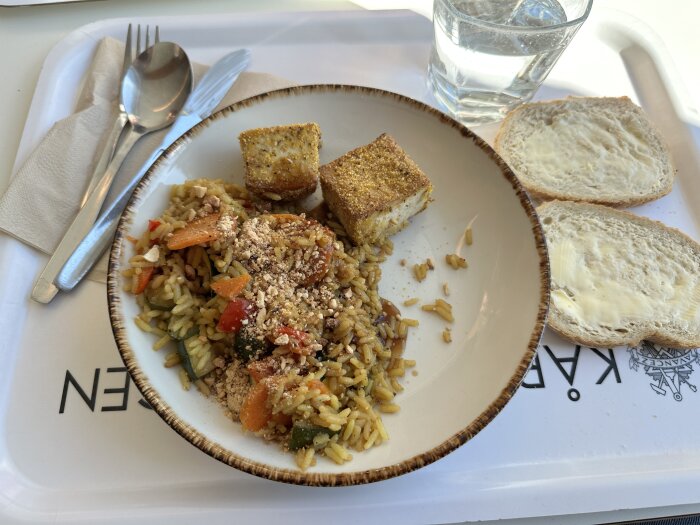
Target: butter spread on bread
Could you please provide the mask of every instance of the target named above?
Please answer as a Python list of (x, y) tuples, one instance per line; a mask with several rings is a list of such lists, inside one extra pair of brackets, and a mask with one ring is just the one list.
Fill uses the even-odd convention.
[(635, 205), (656, 199), (670, 192), (673, 184), (674, 170), (669, 151), (660, 135), (643, 111), (626, 97), (615, 98), (571, 97), (566, 99), (525, 104), (509, 113), (500, 128), (495, 143), (495, 149), (510, 166), (523, 184), (534, 197), (543, 200), (557, 199), (589, 202), (623, 207)]
[(700, 346), (700, 245), (679, 231), (652, 220), (608, 207), (586, 203), (552, 201), (536, 208), (545, 233), (550, 258), (551, 278), (551, 296), (548, 326), (574, 342), (596, 347), (636, 344), (643, 339), (670, 346), (691, 348)]

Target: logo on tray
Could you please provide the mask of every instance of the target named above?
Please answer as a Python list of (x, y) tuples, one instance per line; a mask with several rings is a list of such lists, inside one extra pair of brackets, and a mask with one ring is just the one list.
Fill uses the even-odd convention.
[(638, 346), (629, 348), (630, 357), (629, 364), (630, 368), (636, 372), (642, 366), (645, 373), (654, 380), (649, 384), (653, 391), (660, 395), (664, 396), (670, 391), (674, 400), (682, 401), (684, 384), (691, 392), (696, 392), (697, 388), (694, 384), (690, 383), (689, 378), (693, 371), (693, 363), (700, 363), (700, 356), (697, 349), (679, 349), (669, 348), (644, 341)]

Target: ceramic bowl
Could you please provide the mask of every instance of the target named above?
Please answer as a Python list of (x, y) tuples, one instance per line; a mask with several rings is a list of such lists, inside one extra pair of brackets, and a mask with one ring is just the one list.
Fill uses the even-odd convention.
[[(304, 86), (272, 92), (246, 100), (218, 112), (187, 133), (159, 158), (139, 185), (121, 219), (111, 252), (108, 288), (110, 318), (119, 351), (139, 390), (160, 416), (184, 438), (210, 456), (246, 472), (274, 480), (311, 485), (351, 485), (381, 480), (406, 473), (440, 459), (476, 435), (500, 412), (517, 389), (533, 357), (545, 323), (549, 292), (549, 269), (544, 238), (533, 205), (511, 171), (486, 143), (460, 124), (424, 104), (396, 94), (368, 88), (345, 86)], [(341, 466), (322, 458), (306, 472), (298, 471), (292, 455), (252, 435), (226, 417), (221, 407), (195, 390), (183, 391), (175, 369), (163, 367), (164, 353), (151, 350), (154, 338), (134, 325), (138, 308), (133, 296), (123, 290), (121, 272), (132, 254), (126, 236), (141, 236), (149, 218), (158, 217), (167, 205), (169, 187), (190, 178), (218, 178), (243, 183), (244, 168), (236, 136), (248, 128), (316, 121), (322, 130), (321, 162), (327, 162), (388, 132), (432, 179), (435, 199), (426, 211), (414, 217), (408, 227), (393, 237), (395, 251), (382, 266), (381, 295), (399, 305), (410, 297), (419, 297), (423, 305), (443, 296), (442, 283), (448, 283), (455, 319), (451, 327), (452, 343), (445, 343), (441, 335), (447, 323), (432, 313), (422, 311), (419, 305), (401, 308), (404, 316), (419, 319), (420, 326), (410, 332), (404, 357), (417, 360), (416, 375), (410, 373), (402, 380), (405, 390), (395, 398), (402, 410), (383, 418), (391, 440), (368, 451), (353, 454), (353, 460)], [(433, 259), (436, 267), (421, 284), (412, 277), (411, 264)], [(445, 255), (459, 250), (469, 263), (468, 269), (454, 270), (445, 263)], [(473, 245), (459, 247), (466, 226), (472, 225)]]

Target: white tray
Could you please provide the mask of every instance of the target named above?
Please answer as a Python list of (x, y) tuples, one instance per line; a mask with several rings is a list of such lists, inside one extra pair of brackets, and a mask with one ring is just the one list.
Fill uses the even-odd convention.
[[(47, 307), (29, 301), (29, 290), (46, 258), (7, 236), (0, 239), (0, 344), (4, 358), (0, 373), (0, 522), (140, 523), (147, 520), (164, 523), (222, 522), (305, 523), (330, 520), (334, 523), (431, 523), (569, 514), (700, 503), (700, 425), (695, 413), (700, 394), (681, 384), (682, 402), (653, 391), (643, 367), (632, 370), (627, 349), (579, 350), (546, 332), (539, 356), (539, 370), (530, 370), (525, 383), (539, 388), (522, 388), (495, 421), (469, 443), (442, 460), (416, 472), (374, 485), (331, 489), (298, 487), (262, 480), (227, 467), (196, 450), (139, 403), (139, 392), (128, 381), (111, 335), (103, 285), (88, 281), (70, 295), (62, 294)], [(343, 13), (274, 14), (145, 19), (138, 22), (160, 24), (163, 35), (182, 44), (195, 61), (210, 62), (231, 49), (244, 46), (253, 50), (252, 70), (270, 72), (300, 83), (352, 83), (379, 87), (431, 102), (425, 87), (425, 72), (432, 30), (430, 22), (409, 12), (351, 12)], [(698, 167), (691, 135), (670, 110), (672, 102), (684, 113), (681, 85), (666, 93), (661, 80), (675, 81), (670, 61), (650, 35), (627, 19), (621, 24), (613, 12), (597, 9), (562, 58), (537, 98), (550, 98), (567, 94), (627, 95), (642, 103), (663, 129), (677, 159), (680, 176), (672, 194), (636, 211), (662, 220), (698, 238)], [(99, 38), (108, 34), (120, 38), (127, 20), (110, 20), (83, 27), (60, 42), (46, 58), (14, 166), (16, 170), (54, 121), (70, 113), (81, 78)], [(665, 70), (658, 72), (643, 47), (652, 45)], [(86, 402), (69, 380), (68, 372), (94, 404)], [(493, 127), (478, 130), (486, 139), (493, 137)], [(574, 374), (571, 361), (553, 362), (578, 355)]]

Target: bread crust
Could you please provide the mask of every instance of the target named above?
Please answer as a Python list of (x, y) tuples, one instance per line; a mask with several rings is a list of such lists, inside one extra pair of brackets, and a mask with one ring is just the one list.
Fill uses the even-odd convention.
[[(547, 323), (550, 328), (565, 338), (582, 345), (593, 347), (609, 347), (626, 345), (633, 346), (637, 345), (644, 340), (675, 348), (695, 348), (700, 347), (700, 326), (695, 326), (695, 333), (690, 333), (685, 334), (677, 330), (672, 331), (668, 326), (662, 329), (648, 325), (637, 325), (631, 331), (627, 325), (623, 327), (628, 332), (606, 337), (601, 334), (594, 334), (586, 332), (580, 325), (572, 324), (568, 317), (556, 307), (555, 301), (550, 300), (550, 309)], [(552, 233), (548, 233), (547, 223), (542, 219), (549, 211), (556, 208), (565, 209), (571, 213), (579, 213), (583, 210), (588, 213), (592, 213), (608, 216), (613, 216), (621, 220), (634, 223), (648, 229), (655, 229), (665, 236), (673, 236), (681, 243), (689, 247), (700, 262), (700, 244), (683, 232), (675, 228), (667, 226), (661, 222), (637, 215), (628, 211), (616, 209), (603, 205), (556, 200), (542, 204), (535, 209), (542, 220), (546, 239)], [(552, 274), (552, 285), (556, 276)]]
[(540, 201), (557, 200), (565, 200), (579, 202), (588, 202), (615, 207), (625, 208), (640, 205), (660, 198), (671, 192), (676, 171), (669, 150), (667, 143), (654, 124), (650, 121), (643, 111), (626, 96), (616, 97), (570, 97), (563, 99), (535, 102), (524, 104), (508, 113), (498, 130), (495, 138), (494, 149), (508, 164), (508, 156), (506, 142), (510, 134), (524, 113), (535, 109), (567, 104), (571, 102), (612, 107), (624, 111), (634, 111), (639, 117), (643, 118), (649, 134), (658, 144), (663, 153), (668, 172), (666, 184), (659, 187), (657, 191), (642, 195), (629, 195), (625, 197), (606, 195), (603, 189), (597, 197), (585, 196), (570, 192), (563, 192), (518, 175), (518, 171), (511, 165), (515, 174), (532, 197)]

